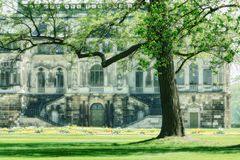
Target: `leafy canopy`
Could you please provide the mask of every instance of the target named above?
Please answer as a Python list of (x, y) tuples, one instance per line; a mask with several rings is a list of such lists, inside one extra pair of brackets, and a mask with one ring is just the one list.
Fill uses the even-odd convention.
[(154, 59), (159, 56), (161, 60), (156, 63), (156, 66), (165, 65), (168, 61), (164, 55), (170, 54), (176, 57), (180, 60), (177, 70), (177, 72), (181, 69), (184, 63), (191, 59), (198, 57), (211, 59), (213, 66), (221, 64), (225, 62), (229, 63), (232, 62), (234, 55), (239, 54), (240, 30), (239, 26), (240, 18), (240, 10), (239, 1), (235, 0), (228, 1), (216, 0), (203, 0), (199, 1), (191, 0), (178, 0), (174, 1), (166, 0), (153, 0), (151, 4), (148, 4), (149, 12), (142, 18), (144, 19), (135, 32), (148, 42), (148, 43), (142, 47), (142, 53), (151, 58), (147, 60), (142, 58), (140, 62), (144, 66), (148, 66), (152, 61)]
[[(231, 62), (233, 58), (239, 51), (239, 4), (238, 0), (178, 0), (151, 0), (149, 3), (144, 0), (140, 0), (130, 3), (126, 0), (120, 1), (104, 1), (104, 3), (95, 3), (94, 1), (84, 4), (78, 4), (71, 8), (66, 9), (66, 4), (55, 4), (54, 2), (40, 3), (33, 1), (24, 4), (19, 3), (14, 15), (1, 15), (1, 23), (0, 48), (16, 51), (21, 55), (25, 51), (41, 45), (51, 45), (51, 44), (64, 46), (68, 51), (79, 58), (94, 57), (100, 57), (104, 67), (130, 56), (138, 59), (140, 64), (145, 68), (151, 64), (156, 66), (168, 64), (168, 59), (163, 58), (167, 55), (172, 55), (178, 58), (180, 62), (177, 70), (178, 72), (187, 60), (197, 57), (206, 57), (211, 60), (212, 64), (220, 64), (224, 62)], [(102, 50), (110, 45), (116, 50)], [(162, 60), (155, 61), (156, 57)], [(114, 52), (114, 54), (108, 54), (108, 52)]]

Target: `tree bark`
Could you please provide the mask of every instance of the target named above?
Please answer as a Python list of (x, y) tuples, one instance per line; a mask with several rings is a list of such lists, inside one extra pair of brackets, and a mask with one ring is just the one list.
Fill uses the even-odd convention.
[(173, 57), (172, 55), (168, 55), (163, 58), (165, 59), (167, 63), (163, 65), (158, 65), (157, 68), (159, 83), (160, 89), (160, 93), (162, 112), (162, 126), (161, 131), (157, 138), (162, 138), (172, 136), (177, 136), (181, 137), (185, 135), (184, 131), (184, 127), (183, 125), (181, 112), (180, 108), (179, 97), (176, 84), (175, 75), (174, 64)]

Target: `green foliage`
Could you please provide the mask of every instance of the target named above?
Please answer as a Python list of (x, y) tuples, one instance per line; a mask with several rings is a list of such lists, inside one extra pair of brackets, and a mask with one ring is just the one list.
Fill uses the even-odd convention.
[[(42, 44), (42, 45), (55, 44), (61, 45), (69, 49), (67, 50), (75, 53), (75, 54), (83, 52), (85, 53), (89, 53), (89, 57), (96, 56), (90, 53), (100, 51), (101, 46), (107, 43), (124, 45), (123, 50), (136, 41), (133, 34), (131, 34), (136, 26), (136, 23), (132, 23), (130, 20), (133, 16), (136, 9), (134, 8), (128, 8), (124, 1), (122, 9), (115, 7), (118, 4), (115, 2), (107, 1), (101, 5), (101, 7), (94, 8), (68, 9), (64, 8), (64, 4), (57, 5), (53, 2), (43, 4), (36, 1), (30, 1), (26, 4), (19, 4), (15, 14), (11, 15), (7, 15), (1, 14), (4, 18), (0, 20), (1, 24), (0, 47), (9, 49), (8, 45), (14, 43), (18, 43), (20, 47), (13, 49), (21, 53), (27, 50)], [(113, 6), (116, 9), (112, 9)], [(114, 48), (112, 44), (111, 48)], [(89, 3), (85, 5), (91, 4)]]
[[(209, 57), (212, 61), (212, 65), (218, 65), (225, 62), (229, 63), (233, 61), (234, 56), (239, 52), (240, 31), (239, 22), (240, 18), (239, 13), (239, 2), (236, 0), (223, 1), (219, 0), (208, 0), (194, 1), (176, 0), (172, 1), (168, 0), (155, 0), (150, 3), (145, 3), (145, 1), (136, 1), (131, 8), (126, 7), (128, 0), (123, 0), (119, 2), (106, 1), (100, 7), (75, 9), (74, 8), (68, 9), (64, 8), (64, 4), (57, 5), (52, 2), (43, 4), (32, 1), (24, 5), (20, 3), (16, 14), (8, 16), (2, 14), (1, 27), (0, 46), (8, 48), (9, 44), (16, 43), (19, 45), (13, 49), (22, 52), (42, 44), (58, 44), (68, 48), (68, 51), (78, 55), (83, 53), (87, 53), (89, 57), (96, 56), (95, 52), (101, 51), (101, 47), (106, 43), (112, 43), (111, 48), (118, 48), (119, 50), (111, 51), (119, 53), (125, 51), (134, 44), (145, 42), (141, 49), (137, 48), (128, 54), (134, 57), (144, 69), (150, 66), (164, 66), (170, 61), (165, 58), (171, 55), (177, 57), (181, 57), (183, 64), (189, 59), (197, 57)], [(116, 6), (121, 3), (123, 7)], [(103, 53), (101, 58), (108, 53)], [(115, 61), (121, 60), (121, 57)], [(39, 41), (35, 40), (39, 37)], [(157, 62), (154, 60), (158, 58)], [(113, 46), (116, 45), (121, 47)]]
[[(142, 49), (143, 54), (148, 55), (151, 59), (155, 59), (157, 57), (161, 57), (158, 62), (160, 66), (169, 61), (163, 58), (165, 55), (170, 54), (178, 57), (182, 57), (183, 61), (186, 59), (191, 59), (197, 56), (201, 58), (202, 56), (206, 57), (206, 53), (211, 60), (213, 65), (221, 64), (225, 62), (229, 63), (232, 62), (235, 54), (239, 53), (239, 42), (240, 38), (239, 33), (239, 17), (237, 16), (239, 12), (239, 5), (237, 1), (232, 1), (224, 4), (219, 0), (186, 1), (181, 0), (171, 1), (166, 0), (162, 1), (157, 0), (148, 5), (149, 11), (142, 22), (137, 28), (135, 33), (144, 39), (148, 42)], [(236, 4), (230, 6), (229, 4)], [(141, 64), (145, 64), (142, 61)]]

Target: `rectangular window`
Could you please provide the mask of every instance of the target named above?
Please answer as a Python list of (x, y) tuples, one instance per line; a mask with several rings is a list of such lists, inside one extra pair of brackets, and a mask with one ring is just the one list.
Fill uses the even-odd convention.
[(220, 68), (218, 73), (219, 77), (219, 81), (218, 79), (219, 82), (219, 85), (223, 85), (224, 81), (224, 75), (223, 68)]
[(204, 69), (203, 72), (203, 84), (206, 85), (212, 85), (212, 73), (211, 69)]
[(38, 46), (38, 54), (46, 54), (44, 55), (53, 54), (63, 54), (64, 52), (64, 47), (60, 45), (42, 45), (44, 44)]
[(185, 83), (184, 71), (182, 70), (180, 70), (176, 75), (176, 79), (177, 85), (184, 85)]
[(17, 49), (18, 48), (18, 44), (15, 42), (13, 43), (11, 43), (7, 45), (3, 45), (6, 46), (4, 48), (0, 47), (0, 53), (11, 52), (11, 49)]
[(142, 88), (143, 86), (143, 72), (141, 71), (137, 71), (136, 74), (136, 87), (138, 88)]
[(0, 86), (5, 86), (4, 81), (5, 83), (5, 75), (2, 71), (0, 75), (1, 76), (0, 79)]
[(152, 78), (151, 71), (149, 70), (146, 75), (145, 84), (146, 87), (152, 87)]
[(154, 74), (154, 87), (157, 88), (159, 87), (159, 84), (158, 75)]
[(1, 74), (1, 81), (0, 82), (2, 87), (8, 87), (10, 84), (10, 72), (8, 71), (2, 71)]
[(199, 76), (198, 65), (197, 65), (193, 63), (190, 65), (189, 66), (189, 84), (192, 85), (197, 85), (199, 82)]
[(50, 54), (51, 51), (50, 46), (51, 45), (39, 45), (38, 48), (38, 54)]
[(59, 45), (56, 45), (56, 49), (55, 47), (56, 51), (56, 54), (61, 54), (59, 55), (64, 54), (64, 50), (63, 46)]

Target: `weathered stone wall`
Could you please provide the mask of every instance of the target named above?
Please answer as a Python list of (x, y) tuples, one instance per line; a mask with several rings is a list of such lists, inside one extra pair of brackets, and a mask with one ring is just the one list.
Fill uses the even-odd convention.
[(197, 123), (198, 127), (209, 128), (213, 128), (224, 127), (230, 124), (225, 124), (225, 118), (229, 118), (231, 116), (225, 113), (227, 112), (226, 107), (227, 109), (226, 105), (228, 105), (226, 101), (226, 96), (224, 92), (220, 93), (209, 92), (199, 93), (193, 93), (187, 92), (189, 93), (180, 93), (180, 100), (181, 106), (184, 122), (185, 127), (193, 127), (190, 125), (194, 122), (191, 122), (193, 118), (193, 116), (191, 120), (191, 113), (195, 113), (195, 117), (196, 115), (199, 116), (194, 119), (199, 121)]
[(21, 96), (17, 94), (0, 94), (0, 127), (8, 127), (16, 125), (18, 119), (21, 113)]
[(68, 124), (72, 124), (82, 126), (95, 126), (116, 127), (123, 127), (127, 124), (137, 120), (141, 119), (149, 113), (149, 106), (139, 101), (134, 98), (129, 97), (126, 95), (101, 94), (96, 94), (80, 95), (65, 95), (64, 97), (52, 102), (52, 103), (47, 104), (41, 111), (39, 116), (47, 118), (55, 123)]
[[(95, 126), (97, 125), (109, 127), (123, 127), (133, 122), (137, 122), (149, 114), (149, 106), (133, 97), (129, 97), (129, 95), (97, 94), (76, 95), (67, 94), (60, 97), (55, 97), (47, 96), (43, 99), (49, 99), (49, 101), (45, 100), (46, 104), (42, 104), (43, 108), (40, 107), (39, 116), (57, 124), (68, 125), (72, 124), (82, 126)], [(229, 96), (227, 93), (207, 92), (200, 93), (188, 92), (180, 92), (180, 101), (185, 127), (194, 127), (212, 128), (225, 127), (230, 125), (229, 116), (230, 118), (229, 105)], [(18, 94), (1, 94), (0, 101), (0, 127), (7, 127), (16, 125), (18, 119), (21, 114), (22, 96)], [(97, 104), (101, 105), (103, 109), (99, 108), (95, 113), (92, 109), (92, 107)], [(192, 119), (191, 114), (194, 113), (195, 115), (196, 126), (192, 126)], [(29, 99), (37, 102), (38, 96), (35, 96)], [(31, 104), (29, 103), (25, 105)]]

